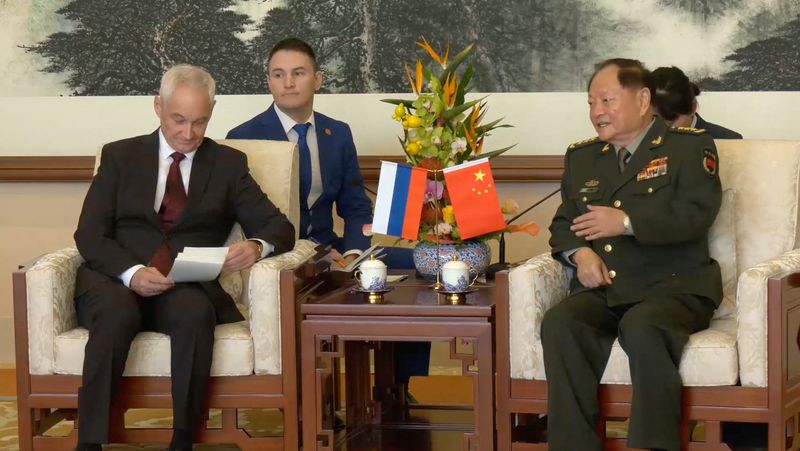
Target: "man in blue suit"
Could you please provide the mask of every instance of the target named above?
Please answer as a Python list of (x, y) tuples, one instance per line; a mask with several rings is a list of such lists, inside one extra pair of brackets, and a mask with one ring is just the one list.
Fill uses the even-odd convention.
[[(300, 195), (301, 205), (300, 238), (309, 239), (323, 245), (330, 245), (335, 249), (334, 261), (344, 265), (370, 246), (370, 238), (363, 234), (363, 226), (372, 222), (372, 203), (366, 195), (351, 131), (347, 124), (313, 111), (314, 94), (321, 88), (322, 78), (313, 49), (304, 41), (289, 37), (277, 43), (270, 52), (267, 64), (267, 80), (274, 102), (267, 110), (231, 130), (227, 135), (227, 139), (264, 139), (296, 142), (300, 153)], [(407, 385), (411, 375), (427, 375), (430, 350), (430, 343), (402, 343), (395, 346), (395, 382)], [(387, 248), (385, 262), (390, 269), (409, 269), (414, 267), (411, 249)], [(337, 214), (344, 220), (344, 235), (340, 238), (333, 230), (333, 206), (335, 202)]]

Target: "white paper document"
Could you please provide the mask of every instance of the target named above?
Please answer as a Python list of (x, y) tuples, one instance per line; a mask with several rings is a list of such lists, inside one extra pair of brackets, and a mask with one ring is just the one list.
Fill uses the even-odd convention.
[(210, 281), (216, 279), (219, 275), (223, 266), (228, 249), (227, 247), (209, 248), (211, 247), (185, 247), (183, 252), (178, 253), (168, 277), (177, 282), (197, 282)]

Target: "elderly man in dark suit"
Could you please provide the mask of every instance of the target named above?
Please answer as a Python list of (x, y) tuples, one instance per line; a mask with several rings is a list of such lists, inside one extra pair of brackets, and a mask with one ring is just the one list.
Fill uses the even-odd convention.
[(203, 404), (211, 365), (215, 325), (243, 320), (233, 300), (217, 282), (175, 283), (167, 277), (175, 257), (185, 246), (221, 247), (237, 221), (249, 239), (229, 246), (223, 271), (237, 271), (249, 268), (260, 258), (290, 250), (294, 243), (294, 228), (285, 216), (271, 203), (250, 175), (245, 154), (203, 137), (214, 106), (215, 82), (202, 68), (181, 65), (165, 72), (154, 105), (161, 127), (153, 133), (108, 144), (103, 149), (99, 168), (87, 194), (75, 236), (78, 249), (85, 262), (78, 270), (75, 297), (79, 324), (89, 330), (79, 400), (79, 449), (96, 450), (108, 440), (109, 412), (131, 343), (138, 331), (149, 330), (170, 334), (174, 429), (170, 450), (191, 450), (193, 435), (203, 416)]
[(596, 392), (616, 338), (629, 358), (633, 393), (628, 440), (629, 448), (680, 451), (681, 381), (678, 369), (683, 349), (692, 333), (706, 328), (723, 295), (719, 264), (709, 256), (708, 233), (720, 207), (721, 190), (716, 149), (712, 138), (702, 130), (687, 128), (668, 128), (660, 117), (652, 117), (649, 73), (638, 60), (612, 59), (599, 64), (588, 89), (589, 117), (599, 136), (571, 145), (565, 157), (565, 168), (562, 180), (562, 202), (550, 226), (552, 255), (574, 270), (568, 297), (545, 314), (541, 331), (545, 369), (548, 385), (548, 439), (550, 451), (601, 451), (602, 442), (595, 432), (599, 411)]

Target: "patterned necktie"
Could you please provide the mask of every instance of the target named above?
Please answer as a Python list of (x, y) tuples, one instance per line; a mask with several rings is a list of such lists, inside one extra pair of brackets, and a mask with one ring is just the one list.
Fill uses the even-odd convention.
[(624, 147), (618, 150), (618, 164), (620, 173), (623, 172), (628, 162), (628, 160), (631, 155), (631, 153)]
[(309, 123), (297, 124), (292, 128), (298, 133), (299, 162), (300, 208), (301, 217), (300, 220), (300, 238), (306, 238), (308, 234), (309, 216), (308, 196), (309, 196), (312, 178), (310, 149), (307, 140), (307, 134), (311, 124)]
[[(176, 152), (170, 156), (173, 160), (170, 166), (166, 181), (165, 192), (158, 214), (162, 227), (165, 232), (169, 232), (179, 219), (185, 208), (187, 198), (179, 166), (180, 162), (185, 158), (184, 154)], [(167, 276), (174, 262), (174, 258), (165, 240), (156, 251), (151, 259), (151, 265), (157, 269), (164, 275)]]

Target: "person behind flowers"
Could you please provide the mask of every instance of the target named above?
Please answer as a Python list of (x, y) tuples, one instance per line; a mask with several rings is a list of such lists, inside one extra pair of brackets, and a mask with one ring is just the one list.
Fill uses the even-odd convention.
[(629, 359), (633, 396), (627, 446), (633, 448), (679, 451), (682, 383), (678, 370), (681, 354), (690, 334), (706, 328), (723, 295), (719, 264), (710, 258), (707, 237), (722, 201), (717, 154), (712, 137), (700, 130), (669, 128), (660, 117), (654, 117), (650, 101), (650, 74), (638, 60), (611, 59), (598, 64), (588, 88), (589, 118), (598, 136), (568, 146), (561, 186), (562, 201), (550, 226), (552, 255), (574, 271), (568, 296), (544, 315), (541, 332), (548, 389), (548, 449), (555, 451), (601, 451), (602, 441), (595, 431), (599, 413), (597, 392), (614, 340), (618, 338)]
[[(301, 207), (300, 238), (309, 239), (323, 245), (331, 245), (334, 250), (334, 260), (343, 265), (370, 247), (371, 238), (363, 234), (363, 226), (372, 222), (372, 204), (366, 194), (351, 130), (347, 124), (313, 110), (315, 92), (321, 88), (323, 77), (314, 52), (309, 44), (297, 38), (287, 38), (277, 43), (271, 50), (267, 59), (266, 75), (268, 88), (273, 97), (273, 104), (265, 111), (229, 131), (227, 139), (264, 139), (296, 142), (300, 153), (300, 191)], [(395, 364), (396, 382), (407, 385), (411, 375), (427, 375), (430, 350), (430, 343), (405, 342), (395, 345)], [(414, 269), (412, 250), (398, 247), (386, 247), (385, 262), (390, 269)], [(341, 238), (334, 230), (333, 212), (334, 204), (338, 215), (344, 220), (344, 232)]]

